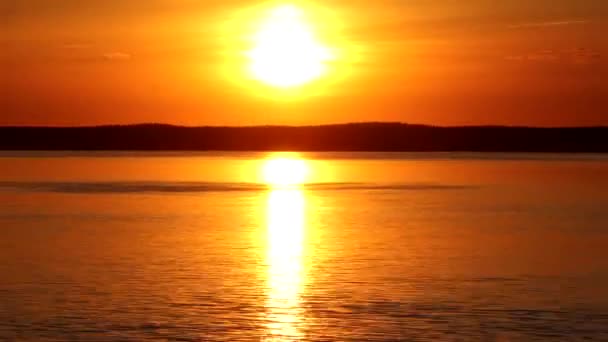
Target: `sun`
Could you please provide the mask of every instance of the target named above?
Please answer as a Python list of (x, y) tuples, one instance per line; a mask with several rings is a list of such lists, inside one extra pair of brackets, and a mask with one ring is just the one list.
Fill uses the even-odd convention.
[(312, 25), (308, 21), (303, 9), (295, 5), (286, 4), (275, 7), (269, 11), (268, 15), (261, 23), (253, 36), (252, 47), (246, 54), (249, 61), (248, 71), (254, 79), (272, 87), (287, 89), (305, 85), (323, 77), (327, 72), (328, 64), (333, 58), (331, 50), (318, 40)]

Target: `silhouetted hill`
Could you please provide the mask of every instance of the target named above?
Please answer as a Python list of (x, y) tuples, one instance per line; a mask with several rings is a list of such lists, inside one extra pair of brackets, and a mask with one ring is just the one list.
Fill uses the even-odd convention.
[(120, 126), (74, 127), (0, 127), (0, 149), (5, 150), (224, 150), (228, 151), (243, 150), (251, 151), (264, 150), (327, 151), (467, 151), (490, 152), (608, 152), (608, 127), (548, 128), (485, 126), (451, 127), (440, 127), (394, 123), (355, 123), (351, 124), (294, 127), (288, 126), (220, 127), (185, 127), (155, 124)]

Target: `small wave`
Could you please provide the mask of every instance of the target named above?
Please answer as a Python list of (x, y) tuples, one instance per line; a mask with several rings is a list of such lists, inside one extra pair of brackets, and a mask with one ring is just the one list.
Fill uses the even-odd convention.
[(155, 182), (1, 182), (0, 188), (25, 191), (42, 192), (75, 193), (127, 193), (150, 192), (173, 193), (202, 192), (254, 191), (258, 191), (268, 188), (262, 184), (246, 183), (197, 183), (187, 182), (177, 183)]
[[(167, 193), (188, 193), (244, 191), (266, 191), (272, 188), (265, 184), (257, 183), (181, 182), (65, 182), (0, 182), (0, 190), (9, 191), (42, 192), (67, 193)], [(329, 191), (350, 190), (440, 190), (467, 189), (471, 186), (435, 184), (385, 184), (363, 183), (310, 183), (297, 187), (304, 190), (325, 190)]]

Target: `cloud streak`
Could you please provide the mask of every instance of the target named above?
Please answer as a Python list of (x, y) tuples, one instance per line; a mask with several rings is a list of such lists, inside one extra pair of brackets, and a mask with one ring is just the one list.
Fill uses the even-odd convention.
[(108, 52), (103, 54), (104, 61), (105, 60), (110, 61), (126, 61), (131, 59), (133, 55), (123, 52)]
[(555, 21), (535, 22), (524, 23), (511, 25), (508, 27), (514, 29), (523, 28), (545, 28), (565, 26), (578, 25), (586, 24), (590, 21), (586, 20), (563, 20), (559, 21)]
[(555, 50), (539, 50), (524, 54), (506, 56), (505, 60), (524, 62), (524, 61), (535, 62), (567, 62), (575, 64), (589, 64), (600, 59), (602, 55), (597, 51), (586, 48), (573, 48), (575, 49)]

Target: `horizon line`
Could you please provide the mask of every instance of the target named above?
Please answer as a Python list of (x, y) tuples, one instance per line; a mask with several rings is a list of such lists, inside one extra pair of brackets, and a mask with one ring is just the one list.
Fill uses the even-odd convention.
[(600, 128), (608, 128), (608, 125), (601, 125), (557, 126), (528, 125), (489, 124), (450, 125), (439, 125), (403, 122), (397, 121), (364, 121), (356, 122), (350, 122), (319, 124), (305, 124), (301, 125), (283, 124), (268, 124), (246, 125), (188, 125), (154, 122), (128, 123), (114, 123), (94, 124), (72, 125), (22, 125), (18, 124), (6, 125), (0, 125), (0, 129), (13, 128), (49, 128), (58, 129), (113, 128), (122, 127), (127, 128), (132, 127), (155, 126), (192, 129), (199, 128), (232, 128), (236, 129), (243, 128), (309, 128), (358, 125), (392, 125), (431, 128), (516, 128), (541, 129), (577, 129)]

